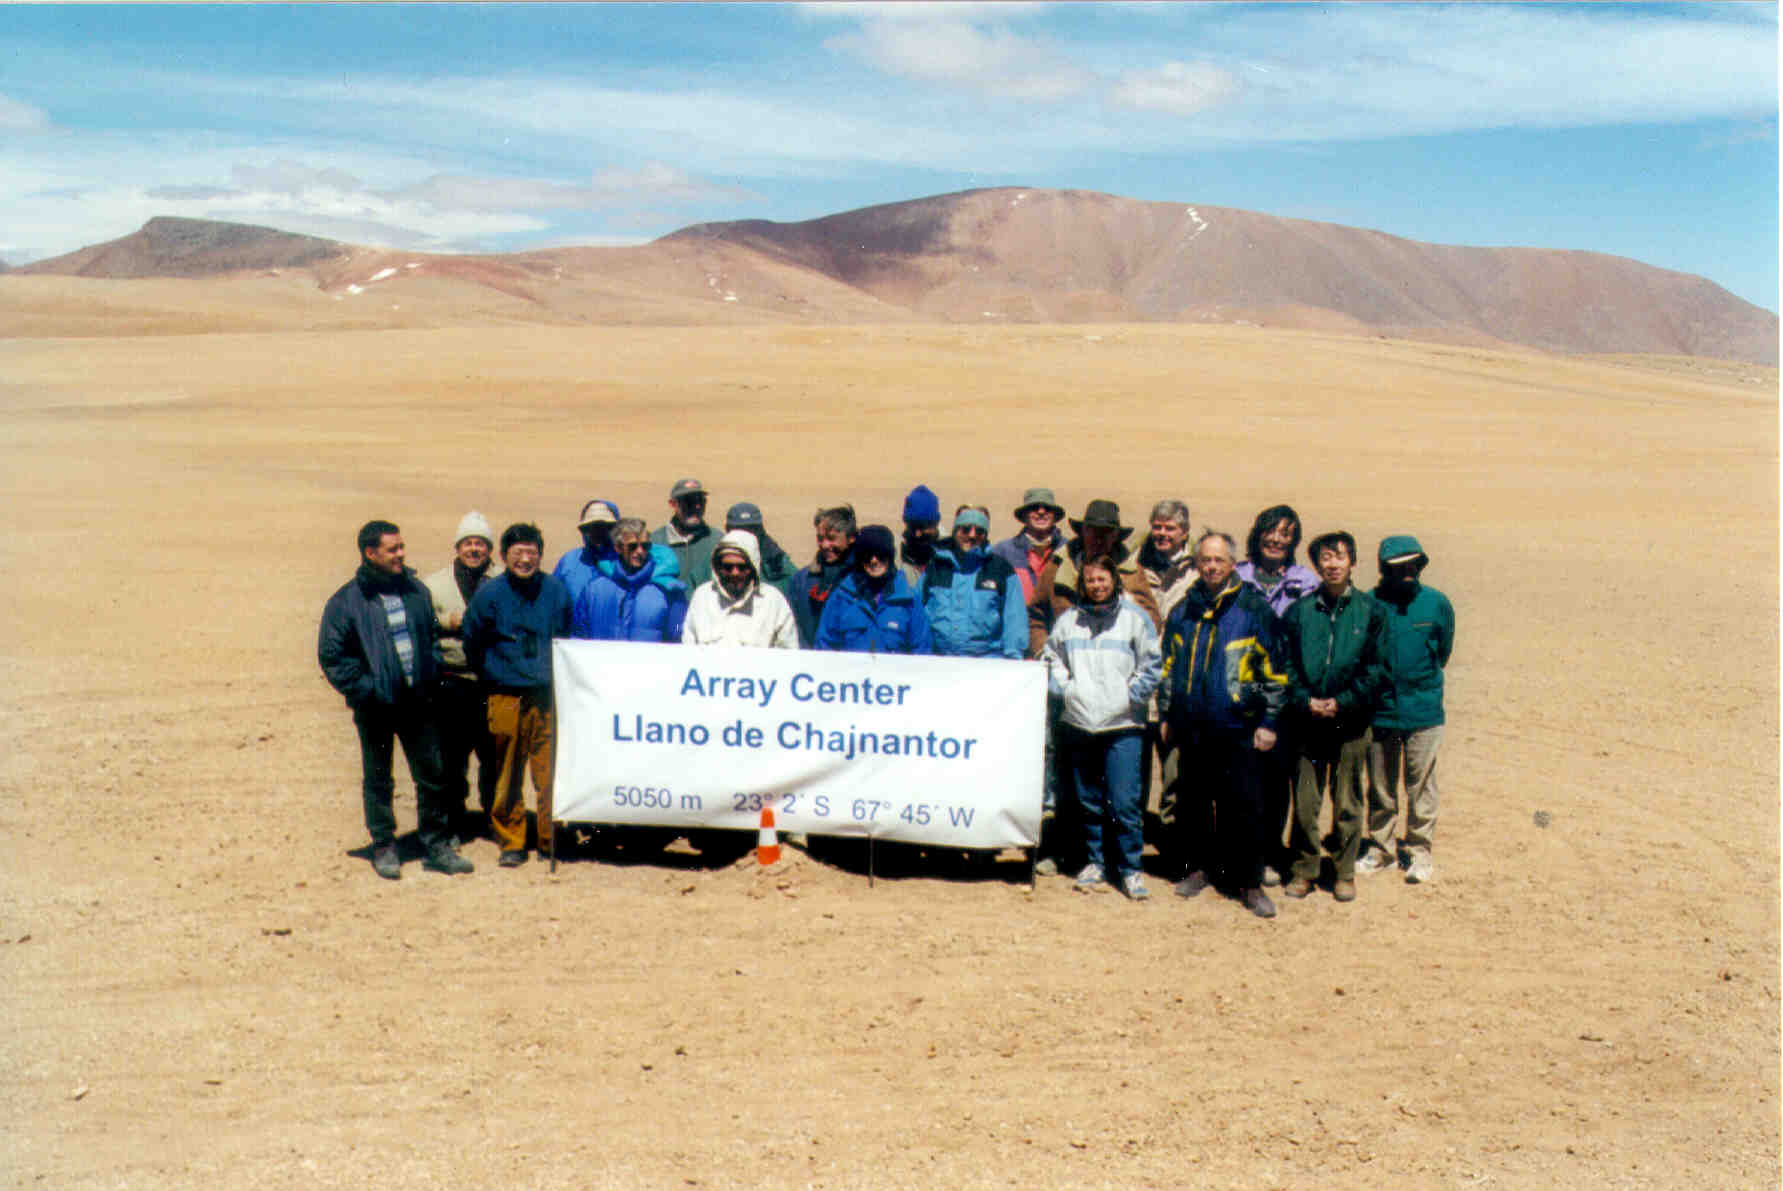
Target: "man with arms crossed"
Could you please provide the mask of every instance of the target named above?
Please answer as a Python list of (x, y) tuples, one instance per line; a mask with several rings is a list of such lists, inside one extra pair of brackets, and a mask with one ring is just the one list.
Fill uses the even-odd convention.
[(392, 762), (395, 739), (400, 738), (416, 790), (418, 825), (426, 869), (451, 875), (473, 872), (473, 864), (458, 854), (452, 843), (451, 812), (441, 765), (439, 731), (431, 698), (441, 670), (431, 597), (405, 563), (405, 545), (397, 525), (376, 519), (362, 527), (357, 538), (361, 561), (356, 575), (330, 598), (323, 613), (318, 636), (318, 661), (326, 678), (352, 708), (362, 750), (362, 802), (365, 825), (371, 838), (373, 868), (381, 878), (399, 879), (402, 865), (395, 845)]

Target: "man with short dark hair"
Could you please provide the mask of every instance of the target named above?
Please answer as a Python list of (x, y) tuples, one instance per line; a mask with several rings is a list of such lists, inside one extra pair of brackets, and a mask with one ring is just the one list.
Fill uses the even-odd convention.
[(479, 589), (463, 620), (466, 657), (483, 682), (488, 698), (487, 726), (503, 758), (491, 819), (503, 867), (516, 867), (527, 860), (526, 818), (523, 785), (529, 769), (537, 799), (536, 842), (541, 857), (553, 854), (555, 833), (552, 809), (554, 714), (552, 683), (552, 640), (569, 635), (571, 608), (565, 585), (540, 570), (545, 539), (536, 526), (520, 522), (505, 529), (500, 542), (506, 573)]
[(1159, 700), (1166, 745), (1182, 750), (1178, 812), (1179, 848), (1189, 874), (1175, 887), (1178, 895), (1191, 899), (1216, 883), (1228, 889), (1256, 916), (1273, 919), (1276, 907), (1262, 890), (1261, 830), (1263, 759), (1276, 744), (1276, 724), (1287, 687), (1280, 667), (1274, 616), (1258, 592), (1234, 577), (1234, 544), (1227, 534), (1208, 531), (1198, 540), (1195, 551), (1198, 579), (1171, 615), (1163, 636), (1163, 669)]
[(1402, 771), (1406, 798), (1403, 850), (1407, 884), (1425, 883), (1434, 879), (1432, 850), (1438, 798), (1435, 769), (1444, 725), (1444, 672), (1454, 644), (1455, 613), (1444, 593), (1420, 583), (1429, 558), (1414, 535), (1384, 537), (1377, 552), (1381, 581), (1372, 594), (1383, 606), (1388, 627), (1385, 653), (1387, 677), (1374, 719), (1369, 768), (1369, 835), (1372, 846), (1357, 866), (1360, 872), (1374, 872), (1395, 866), (1395, 835)]
[(1290, 898), (1308, 897), (1319, 875), (1321, 843), (1319, 816), (1327, 791), (1332, 805), (1334, 898), (1342, 903), (1356, 899), (1355, 868), (1364, 822), (1363, 776), (1368, 764), (1369, 728), (1384, 683), (1385, 615), (1378, 603), (1351, 583), (1356, 546), (1350, 533), (1340, 531), (1319, 535), (1309, 546), (1308, 555), (1322, 579), (1320, 588), (1293, 604), (1282, 619), (1282, 649), (1289, 681), (1284, 716), (1294, 727), (1287, 736), (1297, 747), (1296, 782), (1289, 845), (1292, 875), (1282, 890)]
[(439, 733), (431, 700), (441, 667), (432, 603), (426, 588), (404, 564), (406, 551), (400, 529), (390, 521), (372, 520), (358, 534), (360, 562), (356, 576), (332, 595), (323, 612), (318, 637), (318, 661), (325, 676), (352, 709), (361, 746), (363, 818), (371, 839), (373, 868), (381, 878), (399, 879), (402, 867), (395, 843), (392, 766), (395, 740), (400, 738), (416, 790), (418, 827), (427, 869), (452, 875), (473, 872), (473, 864), (457, 853), (452, 840), (451, 810), (441, 763)]
[(705, 518), (708, 494), (699, 480), (690, 477), (678, 480), (671, 488), (669, 496), (670, 519), (650, 535), (651, 541), (675, 553), (680, 578), (690, 591), (711, 578), (711, 552), (719, 538)]
[[(503, 567), (492, 559), (494, 540), (488, 521), (479, 511), (467, 513), (458, 526), (454, 561), (424, 579), (432, 599), (442, 654), (442, 680), (438, 686), (442, 761), (453, 814), (460, 821), (459, 836), (465, 840), (486, 832), (501, 762), (487, 731), (486, 700), (480, 684), (464, 653), (462, 631), (463, 616), (480, 585), (501, 574)], [(472, 754), (477, 758), (480, 813), (473, 817), (468, 807), (469, 785), (466, 776)]]
[(794, 615), (802, 648), (811, 648), (827, 601), (852, 566), (852, 553), (858, 529), (852, 505), (818, 509), (813, 519), (816, 541), (816, 553), (811, 563), (793, 574), (785, 583), (783, 591)]

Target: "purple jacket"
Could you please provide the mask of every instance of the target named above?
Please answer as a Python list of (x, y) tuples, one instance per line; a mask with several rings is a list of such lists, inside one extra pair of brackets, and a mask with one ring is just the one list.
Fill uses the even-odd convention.
[(1316, 572), (1301, 564), (1290, 564), (1272, 591), (1266, 591), (1255, 577), (1255, 564), (1248, 559), (1237, 564), (1235, 573), (1239, 580), (1261, 592), (1278, 621), (1285, 616), (1289, 608), (1302, 597), (1320, 588), (1321, 581)]

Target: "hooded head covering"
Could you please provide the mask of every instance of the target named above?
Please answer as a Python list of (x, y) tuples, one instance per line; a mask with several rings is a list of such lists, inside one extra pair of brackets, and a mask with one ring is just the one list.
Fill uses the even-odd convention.
[(720, 555), (727, 552), (742, 554), (750, 566), (754, 577), (758, 580), (761, 573), (760, 549), (756, 536), (747, 530), (733, 529), (725, 533), (711, 552), (711, 564), (716, 578)]

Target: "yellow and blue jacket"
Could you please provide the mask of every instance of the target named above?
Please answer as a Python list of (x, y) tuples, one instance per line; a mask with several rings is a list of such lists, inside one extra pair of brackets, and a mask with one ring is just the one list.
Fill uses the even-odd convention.
[(1163, 670), (1159, 692), (1160, 711), (1173, 721), (1200, 722), (1234, 730), (1263, 726), (1274, 729), (1285, 700), (1288, 681), (1279, 651), (1277, 619), (1262, 595), (1233, 577), (1222, 591), (1212, 596), (1198, 580), (1172, 611), (1163, 634)]

